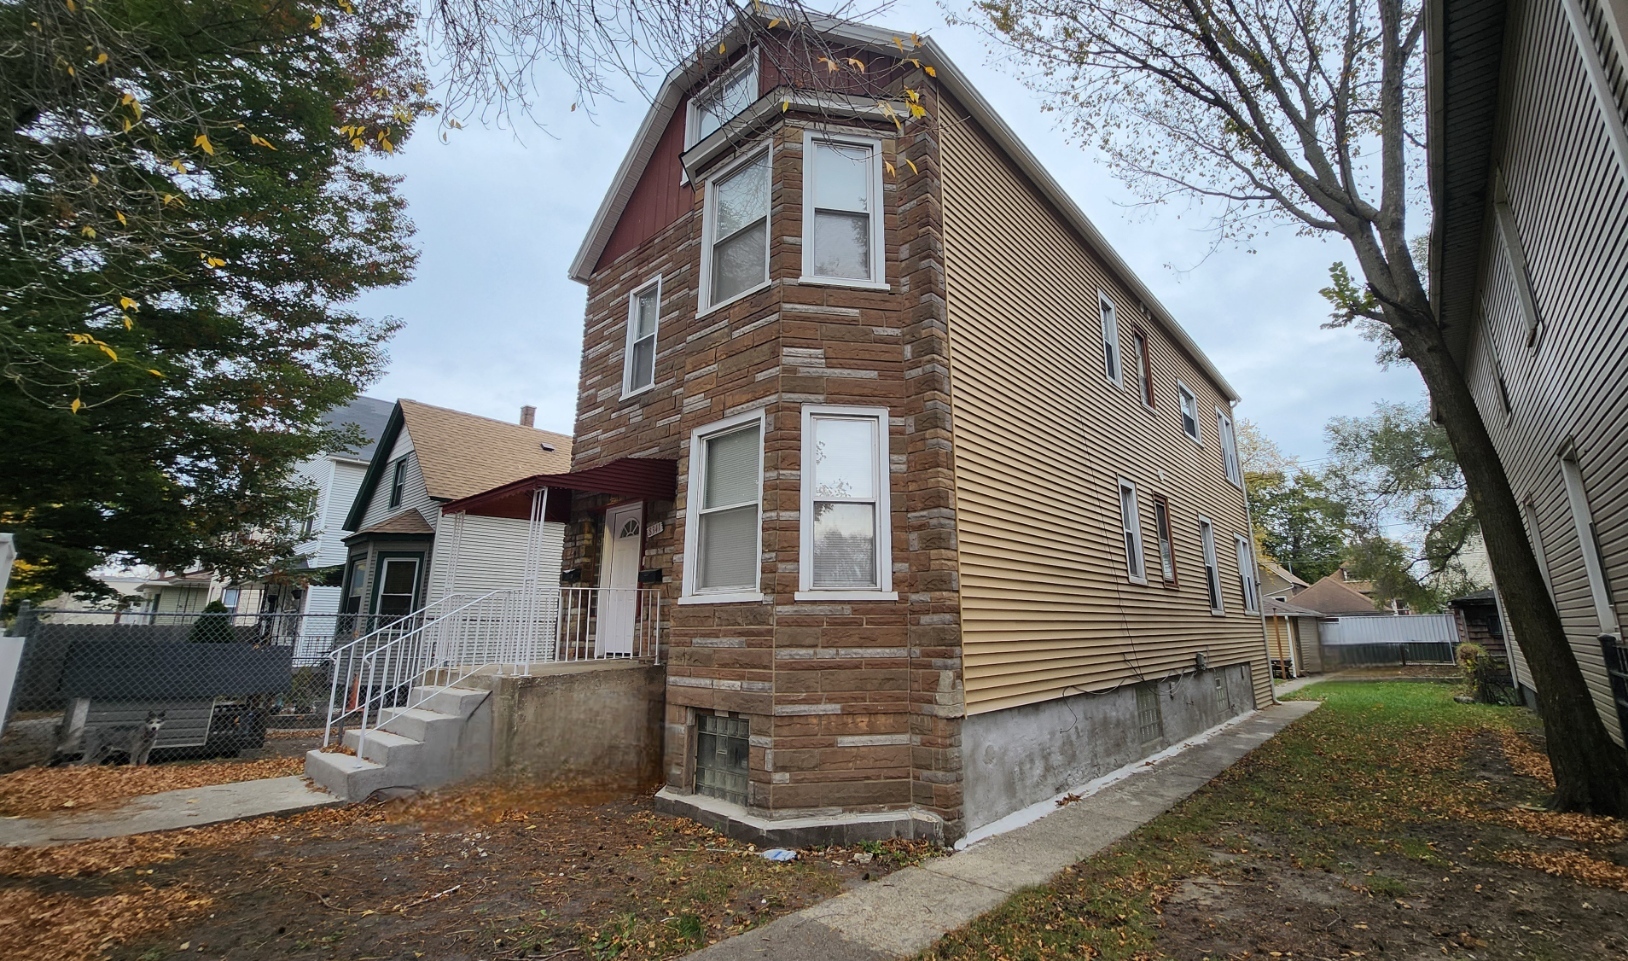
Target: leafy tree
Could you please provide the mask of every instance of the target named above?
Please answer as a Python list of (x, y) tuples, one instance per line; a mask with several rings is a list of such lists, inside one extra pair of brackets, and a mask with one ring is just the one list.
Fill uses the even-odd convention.
[[(1385, 529), (1405, 528), (1402, 544), (1411, 544), (1407, 568), (1419, 584), (1436, 585), (1438, 591), (1474, 590), (1488, 585), (1474, 584), (1461, 563), (1466, 550), (1479, 545), (1479, 528), (1463, 474), (1444, 429), (1430, 421), (1426, 404), (1379, 403), (1369, 417), (1332, 419), (1326, 427), (1331, 459), (1324, 472), (1330, 488), (1350, 509), (1353, 526), (1363, 538), (1378, 538)], [(1370, 573), (1354, 570), (1360, 577), (1371, 578)]]
[(1380, 325), (1395, 342), (1394, 354), (1417, 367), (1462, 470), (1511, 620), (1533, 670), (1557, 783), (1555, 807), (1628, 815), (1628, 758), (1610, 739), (1590, 696), (1525, 533), (1515, 496), (1463, 373), (1451, 355), (1407, 231), (1407, 211), (1427, 205), (1423, 168), (1425, 5), (1419, 0), (1268, 0), (1242, 5), (1183, 0), (980, 0), (975, 6), (980, 23), (1080, 138), (1098, 148), (1121, 177), (1152, 203), (1183, 197), (1206, 205), (1222, 237), (1245, 242), (1257, 232), (1281, 225), (1346, 241), (1354, 257), (1354, 271), (1336, 267), (1331, 288), (1335, 325)]
[(0, 6), (0, 414), (0, 527), (17, 533), (24, 594), (95, 589), (88, 571), (112, 555), (176, 570), (198, 564), (229, 574), (250, 573), (286, 551), (303, 492), (291, 470), (297, 462), (341, 441), (319, 418), (380, 374), (392, 325), (359, 316), (344, 306), (364, 290), (405, 282), (416, 259), (395, 179), (368, 167), (368, 156), (394, 150), (427, 104), (414, 37), (414, 9), (399, 0), (335, 0), (337, 6), (275, 0), (13, 0)]
[(1344, 559), (1347, 528), (1345, 506), (1329, 495), (1324, 484), (1317, 476), (1302, 470), (1290, 475), (1279, 473), (1261, 476), (1259, 486), (1250, 485), (1251, 512), (1264, 553), (1306, 581), (1313, 582), (1335, 571)]

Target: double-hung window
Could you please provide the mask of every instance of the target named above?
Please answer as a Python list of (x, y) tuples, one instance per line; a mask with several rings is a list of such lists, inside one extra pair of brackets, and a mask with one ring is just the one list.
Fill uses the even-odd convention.
[(1180, 414), (1183, 432), (1195, 442), (1201, 443), (1197, 400), (1195, 394), (1178, 380), (1177, 387)]
[(702, 311), (727, 303), (766, 284), (768, 280), (768, 239), (771, 171), (770, 150), (764, 149), (723, 170), (707, 183), (704, 213), (704, 242), (702, 250)]
[(1200, 516), (1198, 520), (1205, 572), (1206, 586), (1211, 613), (1220, 615), (1224, 613), (1224, 603), (1222, 598), (1215, 539), (1213, 525), (1209, 519)]
[(1105, 294), (1099, 293), (1099, 305), (1103, 343), (1104, 368), (1107, 378), (1117, 386), (1122, 385), (1122, 378), (1119, 333), (1114, 306)]
[(888, 440), (888, 411), (884, 408), (804, 405), (802, 417), (802, 471), (800, 549), (800, 595), (811, 598), (852, 597), (892, 598), (890, 515)]
[(1232, 483), (1242, 487), (1244, 482), (1239, 459), (1233, 423), (1230, 417), (1218, 407), (1216, 411), (1218, 432), (1226, 477)]
[(1245, 610), (1250, 613), (1258, 613), (1260, 609), (1258, 583), (1258, 574), (1255, 567), (1253, 546), (1249, 538), (1235, 534), (1235, 545), (1242, 598)]
[(1618, 621), (1598, 537), (1596, 525), (1593, 519), (1579, 463), (1573, 450), (1568, 449), (1561, 457), (1562, 479), (1579, 544), (1586, 579), (1595, 608), (1601, 634), (1615, 634), (1618, 630)]
[(872, 139), (829, 136), (808, 131), (804, 138), (804, 170), (803, 279), (877, 285), (884, 283), (884, 246), (880, 205), (882, 190), (880, 143)]
[(757, 99), (759, 86), (758, 59), (756, 50), (751, 50), (734, 66), (719, 78), (692, 98), (689, 105), (686, 147), (692, 146), (716, 131), (740, 113)]
[(1174, 560), (1173, 537), (1169, 505), (1167, 499), (1162, 495), (1154, 495), (1154, 509), (1162, 578), (1168, 584), (1174, 584), (1178, 581)]
[(1151, 409), (1155, 406), (1150, 346), (1146, 334), (1140, 330), (1134, 330), (1133, 337), (1135, 371), (1139, 395), (1144, 405)]
[(625, 348), (623, 394), (624, 398), (653, 387), (661, 288), (660, 277), (630, 294)]
[(388, 507), (394, 509), (402, 504), (404, 496), (406, 469), (406, 456), (396, 459), (392, 467), (392, 476), (388, 503)]
[(686, 600), (760, 600), (763, 417), (758, 411), (721, 421), (693, 432), (691, 440), (688, 494), (688, 516), (683, 586)]
[(1128, 578), (1132, 583), (1146, 584), (1142, 536), (1136, 487), (1134, 482), (1121, 477), (1118, 482), (1124, 545)]

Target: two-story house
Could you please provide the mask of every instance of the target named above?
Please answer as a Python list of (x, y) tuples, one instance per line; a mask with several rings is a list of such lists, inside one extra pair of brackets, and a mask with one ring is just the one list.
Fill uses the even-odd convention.
[(564, 564), (592, 585), (609, 563), (665, 590), (667, 683), (664, 806), (755, 836), (964, 835), (1271, 700), (1258, 588), (1233, 427), (1234, 391), (1183, 329), (936, 44), (869, 27), (831, 23), (817, 40), (864, 64), (833, 91), (791, 27), (769, 28), (756, 45), (725, 35), (717, 53), (674, 70), (657, 95), (570, 270), (589, 289), (573, 462), (577, 478), (666, 461), (676, 465), (676, 494), (576, 485)]
[[(1453, 356), (1464, 372), (1521, 509), (1528, 537), (1546, 580), (1542, 585), (1495, 585), (1508, 600), (1536, 588), (1550, 593), (1593, 701), (1610, 735), (1621, 743), (1628, 724), (1628, 647), (1622, 646), (1622, 604), (1628, 593), (1628, 450), (1622, 427), (1628, 420), (1628, 0), (1557, 0), (1551, 3), (1432, 1), (1428, 9), (1430, 182), (1436, 213), (1431, 243), (1430, 286)], [(1513, 632), (1507, 632), (1515, 679), (1533, 702), (1537, 683)]]

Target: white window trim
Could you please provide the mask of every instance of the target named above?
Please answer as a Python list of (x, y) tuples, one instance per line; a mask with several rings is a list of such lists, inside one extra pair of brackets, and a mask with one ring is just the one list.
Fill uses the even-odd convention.
[[(762, 603), (771, 599), (762, 593), (763, 483), (763, 460), (766, 420), (763, 410), (753, 410), (705, 425), (691, 431), (685, 517), (685, 547), (681, 594), (678, 604)], [(757, 573), (753, 588), (706, 591), (698, 590), (694, 584), (698, 562), (699, 532), (698, 495), (702, 486), (704, 441), (709, 437), (753, 423), (757, 424), (759, 435), (758, 460), (758, 489), (759, 521), (757, 527)]]
[[(898, 600), (898, 592), (892, 589), (891, 518), (890, 496), (891, 472), (889, 433), (890, 414), (888, 408), (805, 404), (802, 408), (801, 427), (802, 432), (799, 531), (799, 589), (793, 598), (797, 601), (831, 601)], [(820, 588), (813, 585), (813, 450), (813, 419), (820, 416), (874, 419), (877, 425), (877, 438), (875, 487), (877, 567), (879, 585), (878, 589)]]
[[(703, 101), (729, 81), (734, 79), (742, 72), (749, 71), (759, 79), (754, 88), (761, 88), (760, 56), (757, 48), (753, 47), (735, 64), (721, 74), (705, 87), (691, 95), (686, 103), (686, 113), (684, 149), (687, 150), (699, 142), (701, 138), (697, 136), (698, 115), (695, 107), (696, 101)], [(760, 98), (754, 95), (749, 102), (755, 102)]]
[[(1146, 411), (1151, 414), (1156, 413), (1156, 386), (1153, 375), (1153, 364), (1151, 339), (1144, 329), (1132, 327), (1132, 340), (1133, 348), (1140, 340), (1142, 351), (1133, 351), (1136, 365), (1136, 383), (1135, 388), (1138, 400)], [(1155, 398), (1150, 402), (1149, 397)]]
[[(887, 290), (884, 221), (883, 211), (882, 144), (880, 140), (869, 137), (805, 130), (803, 139), (802, 238), (803, 251), (800, 283), (805, 284)], [(813, 232), (815, 216), (814, 193), (814, 165), (811, 160), (816, 142), (822, 142), (865, 147), (871, 150), (870, 193), (870, 221), (871, 280), (863, 280), (819, 275), (814, 272), (814, 257)]]
[[(1201, 426), (1198, 407), (1197, 395), (1179, 379), (1176, 381), (1177, 391), (1177, 415), (1180, 432), (1199, 447), (1203, 446)], [(1191, 398), (1193, 406), (1194, 433), (1188, 433), (1185, 428), (1183, 418), (1186, 411), (1185, 398)]]
[(1220, 616), (1225, 614), (1225, 606), (1215, 541), (1213, 521), (1203, 515), (1198, 515), (1202, 557), (1207, 595), (1213, 588), (1215, 603), (1209, 608), (1212, 615)]
[[(1122, 544), (1127, 533), (1134, 539), (1134, 570), (1132, 564), (1132, 548), (1126, 547), (1127, 578), (1132, 584), (1146, 585), (1146, 555), (1138, 493), (1134, 482), (1122, 476), (1118, 480), (1119, 505), (1122, 518)], [(1124, 494), (1129, 491), (1132, 512), (1131, 527), (1126, 527), (1124, 523)]]
[[(1103, 358), (1105, 375), (1112, 384), (1123, 389), (1124, 383), (1124, 360), (1116, 307), (1105, 292), (1099, 291), (1099, 326), (1103, 336), (1104, 352)], [(1114, 362), (1114, 370), (1111, 375), (1107, 370), (1107, 356), (1110, 344), (1108, 336), (1108, 327), (1111, 319), (1113, 327), (1112, 351)]]
[(1215, 409), (1217, 417), (1218, 442), (1222, 455), (1224, 475), (1229, 482), (1242, 489), (1244, 485), (1241, 461), (1237, 448), (1235, 422), (1224, 409), (1217, 405)]
[[(1235, 534), (1235, 551), (1240, 562), (1240, 583), (1246, 613), (1256, 614), (1260, 613), (1259, 593), (1259, 577), (1254, 556), (1252, 541), (1241, 534)], [(1243, 564), (1246, 560), (1250, 570), (1243, 570)]]
[[(773, 235), (772, 227), (774, 158), (772, 141), (744, 149), (740, 155), (713, 171), (705, 180), (704, 189), (700, 283), (698, 294), (698, 318), (768, 287), (771, 283), (770, 270)], [(737, 169), (767, 155), (770, 188), (765, 215), (765, 236), (764, 281), (717, 303), (710, 302), (711, 286), (713, 236), (716, 217), (716, 183)]]
[[(634, 289), (628, 296), (628, 309), (624, 347), (624, 357), (621, 399), (625, 400), (653, 389), (656, 382), (654, 369), (659, 345), (662, 295), (662, 278), (659, 274), (655, 278)], [(636, 329), (636, 313), (639, 296), (653, 287), (656, 292), (656, 317), (655, 328), (652, 334), (652, 375), (650, 384), (636, 389), (630, 389)]]
[(1618, 634), (1619, 623), (1599, 549), (1596, 530), (1581, 471), (1575, 452), (1568, 448), (1561, 453), (1562, 480), (1584, 568), (1585, 577), (1601, 634)]

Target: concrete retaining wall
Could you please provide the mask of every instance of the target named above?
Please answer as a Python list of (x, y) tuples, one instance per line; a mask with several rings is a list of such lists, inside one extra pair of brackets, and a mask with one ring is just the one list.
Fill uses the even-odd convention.
[(661, 772), (661, 738), (665, 704), (665, 668), (626, 662), (601, 662), (558, 666), (529, 677), (475, 677), (462, 684), (491, 690), (493, 771), (521, 773), (541, 778), (581, 776), (647, 786), (659, 781)]
[(1158, 692), (1163, 735), (1144, 744), (1138, 722), (1136, 685), (1128, 684), (1110, 692), (1079, 695), (1006, 710), (968, 716), (963, 723), (965, 831), (970, 832), (1028, 806), (1044, 801), (1192, 736), (1255, 707), (1248, 664), (1188, 673), (1170, 679), (1145, 682)]

